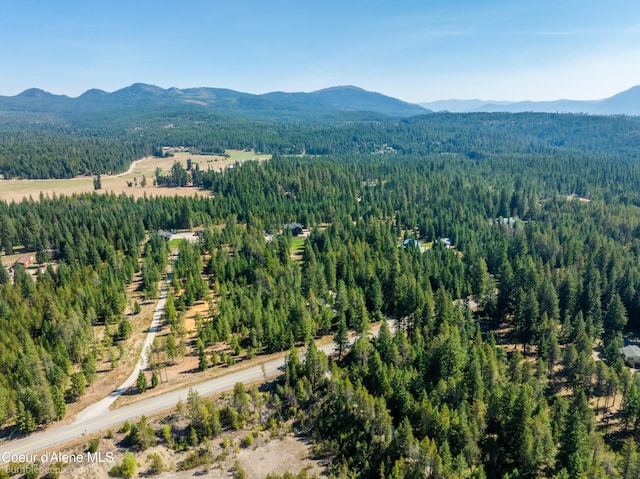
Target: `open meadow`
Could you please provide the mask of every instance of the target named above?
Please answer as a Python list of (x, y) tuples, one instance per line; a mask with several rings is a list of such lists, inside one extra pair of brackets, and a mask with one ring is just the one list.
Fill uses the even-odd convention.
[[(163, 173), (167, 173), (175, 161), (185, 164), (190, 157), (193, 165), (198, 164), (201, 170), (223, 170), (237, 162), (251, 160), (264, 161), (270, 159), (271, 155), (239, 150), (228, 150), (225, 155), (197, 155), (186, 152), (178, 152), (172, 157), (161, 158), (153, 157), (147, 157), (133, 162), (131, 166), (127, 172), (115, 175), (101, 177), (102, 188), (96, 191), (102, 194), (106, 193), (125, 194), (136, 197), (151, 196), (192, 196), (196, 194), (208, 196), (212, 193), (193, 187), (181, 187), (170, 188), (152, 186), (156, 168), (160, 167)], [(17, 202), (30, 197), (38, 199), (41, 193), (46, 197), (94, 192), (94, 177), (85, 176), (68, 179), (18, 180), (0, 180), (0, 201)], [(140, 186), (144, 174), (147, 183), (145, 187)]]

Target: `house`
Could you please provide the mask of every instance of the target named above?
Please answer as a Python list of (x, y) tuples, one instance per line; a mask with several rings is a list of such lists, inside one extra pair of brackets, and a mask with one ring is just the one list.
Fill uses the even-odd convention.
[(174, 233), (161, 230), (156, 233), (161, 237), (169, 241), (170, 240), (171, 240), (174, 235)]
[(293, 237), (300, 235), (303, 231), (303, 227), (302, 225), (298, 223), (293, 222), (283, 225), (283, 231), (290, 230)]
[(405, 249), (409, 247), (414, 247), (412, 248), (418, 249), (419, 247), (419, 243), (417, 240), (410, 238), (408, 238), (403, 241), (402, 245)]
[(33, 255), (28, 254), (20, 257), (16, 262), (16, 264), (19, 264), (26, 268), (32, 264), (34, 260), (34, 259)]
[(448, 249), (451, 248), (452, 244), (450, 239), (448, 238), (441, 238), (437, 240), (436, 239), (436, 243), (442, 244), (444, 247)]
[(640, 347), (633, 345), (629, 345), (622, 348), (621, 347), (621, 351), (624, 357), (624, 361), (630, 366), (636, 368), (640, 367)]
[(514, 228), (516, 223), (517, 219), (516, 217), (506, 217), (501, 219), (502, 224), (511, 228)]

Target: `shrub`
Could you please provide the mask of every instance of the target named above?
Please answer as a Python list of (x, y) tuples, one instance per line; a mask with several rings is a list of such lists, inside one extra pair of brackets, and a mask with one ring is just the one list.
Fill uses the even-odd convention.
[(97, 452), (99, 446), (100, 440), (100, 439), (96, 437), (90, 440), (88, 448), (88, 452), (93, 453)]
[(199, 466), (211, 464), (213, 458), (212, 457), (211, 452), (205, 449), (200, 449), (200, 450), (191, 452), (185, 459), (178, 464), (178, 470), (187, 470), (192, 469)]
[(164, 471), (164, 465), (162, 459), (160, 455), (156, 453), (151, 453), (148, 457), (150, 462), (150, 466), (148, 472), (148, 474), (152, 475), (156, 475)]
[(233, 467), (233, 475), (234, 479), (247, 479), (247, 475), (243, 468), (242, 467), (239, 461), (236, 460)]
[(250, 433), (241, 440), (241, 444), (243, 448), (250, 447), (254, 442), (254, 438), (252, 434)]
[(122, 477), (129, 478), (134, 477), (137, 466), (137, 462), (134, 455), (129, 452), (125, 452), (122, 463), (113, 467), (110, 471), (109, 474), (116, 477)]

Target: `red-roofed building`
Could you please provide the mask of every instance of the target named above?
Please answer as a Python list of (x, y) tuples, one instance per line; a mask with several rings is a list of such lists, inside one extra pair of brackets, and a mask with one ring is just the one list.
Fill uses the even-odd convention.
[(20, 257), (16, 262), (16, 264), (19, 264), (26, 268), (27, 267), (33, 263), (34, 259), (33, 255), (28, 254)]

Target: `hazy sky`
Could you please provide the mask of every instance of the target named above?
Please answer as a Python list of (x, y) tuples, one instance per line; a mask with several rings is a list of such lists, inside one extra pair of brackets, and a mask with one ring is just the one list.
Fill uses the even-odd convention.
[(172, 0), (109, 0), (17, 0), (4, 2), (0, 10), (0, 95), (14, 95), (33, 86), (55, 93), (76, 96), (90, 88), (113, 91), (139, 81), (165, 87), (221, 87), (254, 93), (273, 91), (311, 91), (332, 86), (350, 84), (413, 102), (455, 98), (473, 98), (503, 100), (602, 99), (640, 83), (640, 2), (629, 0), (321, 0)]

